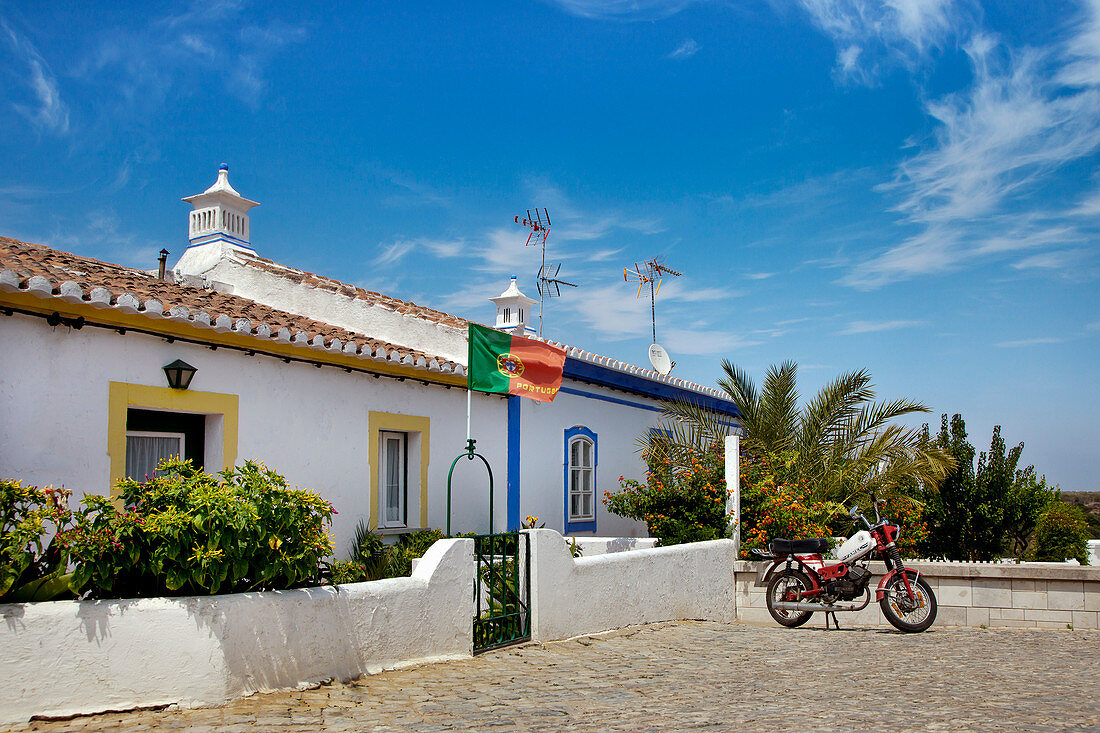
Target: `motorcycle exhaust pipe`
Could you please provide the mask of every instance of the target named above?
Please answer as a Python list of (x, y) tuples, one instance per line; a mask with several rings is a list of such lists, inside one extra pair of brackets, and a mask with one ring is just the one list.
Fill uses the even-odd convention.
[(783, 601), (774, 603), (773, 606), (776, 610), (787, 611), (858, 611), (866, 608), (869, 604), (869, 598), (860, 603), (853, 602), (849, 603), (836, 603), (829, 605), (819, 603)]

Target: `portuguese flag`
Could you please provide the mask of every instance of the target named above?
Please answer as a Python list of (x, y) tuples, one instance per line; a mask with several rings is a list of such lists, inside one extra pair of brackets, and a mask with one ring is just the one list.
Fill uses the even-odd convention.
[(484, 392), (517, 395), (544, 402), (552, 402), (561, 385), (566, 354), (564, 350), (543, 342), (515, 336), (469, 322), (468, 327), (468, 389)]

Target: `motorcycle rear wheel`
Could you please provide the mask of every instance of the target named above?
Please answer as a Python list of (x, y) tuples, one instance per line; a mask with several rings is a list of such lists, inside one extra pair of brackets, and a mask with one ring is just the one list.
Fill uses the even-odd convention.
[(812, 615), (813, 611), (787, 611), (774, 608), (774, 603), (784, 601), (800, 601), (804, 592), (812, 589), (813, 585), (809, 578), (799, 570), (792, 569), (780, 571), (772, 577), (767, 587), (766, 596), (766, 604), (769, 612), (775, 621), (784, 626), (792, 628), (800, 626), (806, 623)]
[(900, 572), (892, 577), (884, 589), (885, 593), (879, 604), (885, 617), (895, 628), (907, 633), (916, 633), (923, 632), (931, 626), (937, 615), (937, 601), (933, 592), (923, 578), (919, 578), (914, 571), (902, 571), (908, 574), (910, 587), (915, 597), (910, 599)]

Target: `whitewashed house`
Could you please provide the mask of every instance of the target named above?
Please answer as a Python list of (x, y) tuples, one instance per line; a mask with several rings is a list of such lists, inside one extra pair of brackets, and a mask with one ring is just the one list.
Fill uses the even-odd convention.
[[(258, 204), (239, 195), (230, 185), (223, 165), (214, 186), (189, 198), (189, 246), (171, 272), (151, 273), (0, 237), (0, 476), (104, 494), (124, 475), (144, 476), (161, 456), (180, 452), (213, 471), (247, 459), (260, 459), (296, 484), (318, 491), (338, 508), (333, 527), (341, 553), (360, 518), (390, 534), (447, 524), (446, 472), (465, 444), (466, 320), (264, 259), (251, 242), (249, 210)], [(515, 528), (530, 513), (566, 534), (645, 535), (644, 525), (608, 514), (600, 501), (604, 489), (616, 490), (619, 474), (640, 477), (645, 471), (633, 444), (638, 434), (658, 419), (662, 399), (692, 399), (736, 421), (736, 408), (718, 391), (563, 345), (568, 352), (562, 389), (552, 404), (473, 393), (473, 436), (493, 470), (496, 485), (493, 529)], [(475, 463), (461, 460), (455, 470), (451, 525), (456, 532), (489, 529), (487, 476)], [(514, 280), (495, 302), (497, 327), (528, 336), (531, 304)], [(196, 370), (187, 389), (170, 388), (163, 368), (180, 360)]]

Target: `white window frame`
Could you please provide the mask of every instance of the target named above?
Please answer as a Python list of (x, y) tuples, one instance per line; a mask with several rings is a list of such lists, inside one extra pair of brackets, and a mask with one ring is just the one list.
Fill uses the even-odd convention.
[[(408, 524), (408, 457), (409, 435), (404, 432), (379, 430), (378, 488), (380, 528), (405, 528)], [(396, 477), (392, 477), (387, 460), (387, 443), (394, 440), (398, 441), (399, 459)], [(397, 478), (397, 519), (390, 519), (390, 487), (392, 478)]]
[[(177, 457), (181, 458), (185, 455), (186, 443), (185, 434), (180, 432), (142, 431), (126, 431), (127, 447), (127, 456), (130, 456), (129, 443), (129, 438), (177, 438), (179, 447)], [(140, 477), (126, 476), (137, 481), (143, 481), (145, 477)], [(150, 478), (155, 472), (155, 471), (150, 474)]]
[[(578, 435), (569, 440), (567, 453), (569, 485), (568, 498), (568, 522), (587, 522), (595, 520), (595, 511), (596, 449), (595, 442), (586, 435)], [(579, 454), (583, 462), (584, 446), (588, 447), (588, 453), (589, 465), (574, 465), (573, 460), (573, 446), (581, 444)], [(579, 497), (578, 504), (583, 511), (584, 498), (587, 494), (589, 498), (589, 505), (590, 511), (586, 513), (573, 513), (574, 497)], [(588, 490), (583, 488), (583, 476), (588, 475)], [(582, 488), (577, 488), (580, 483)]]

